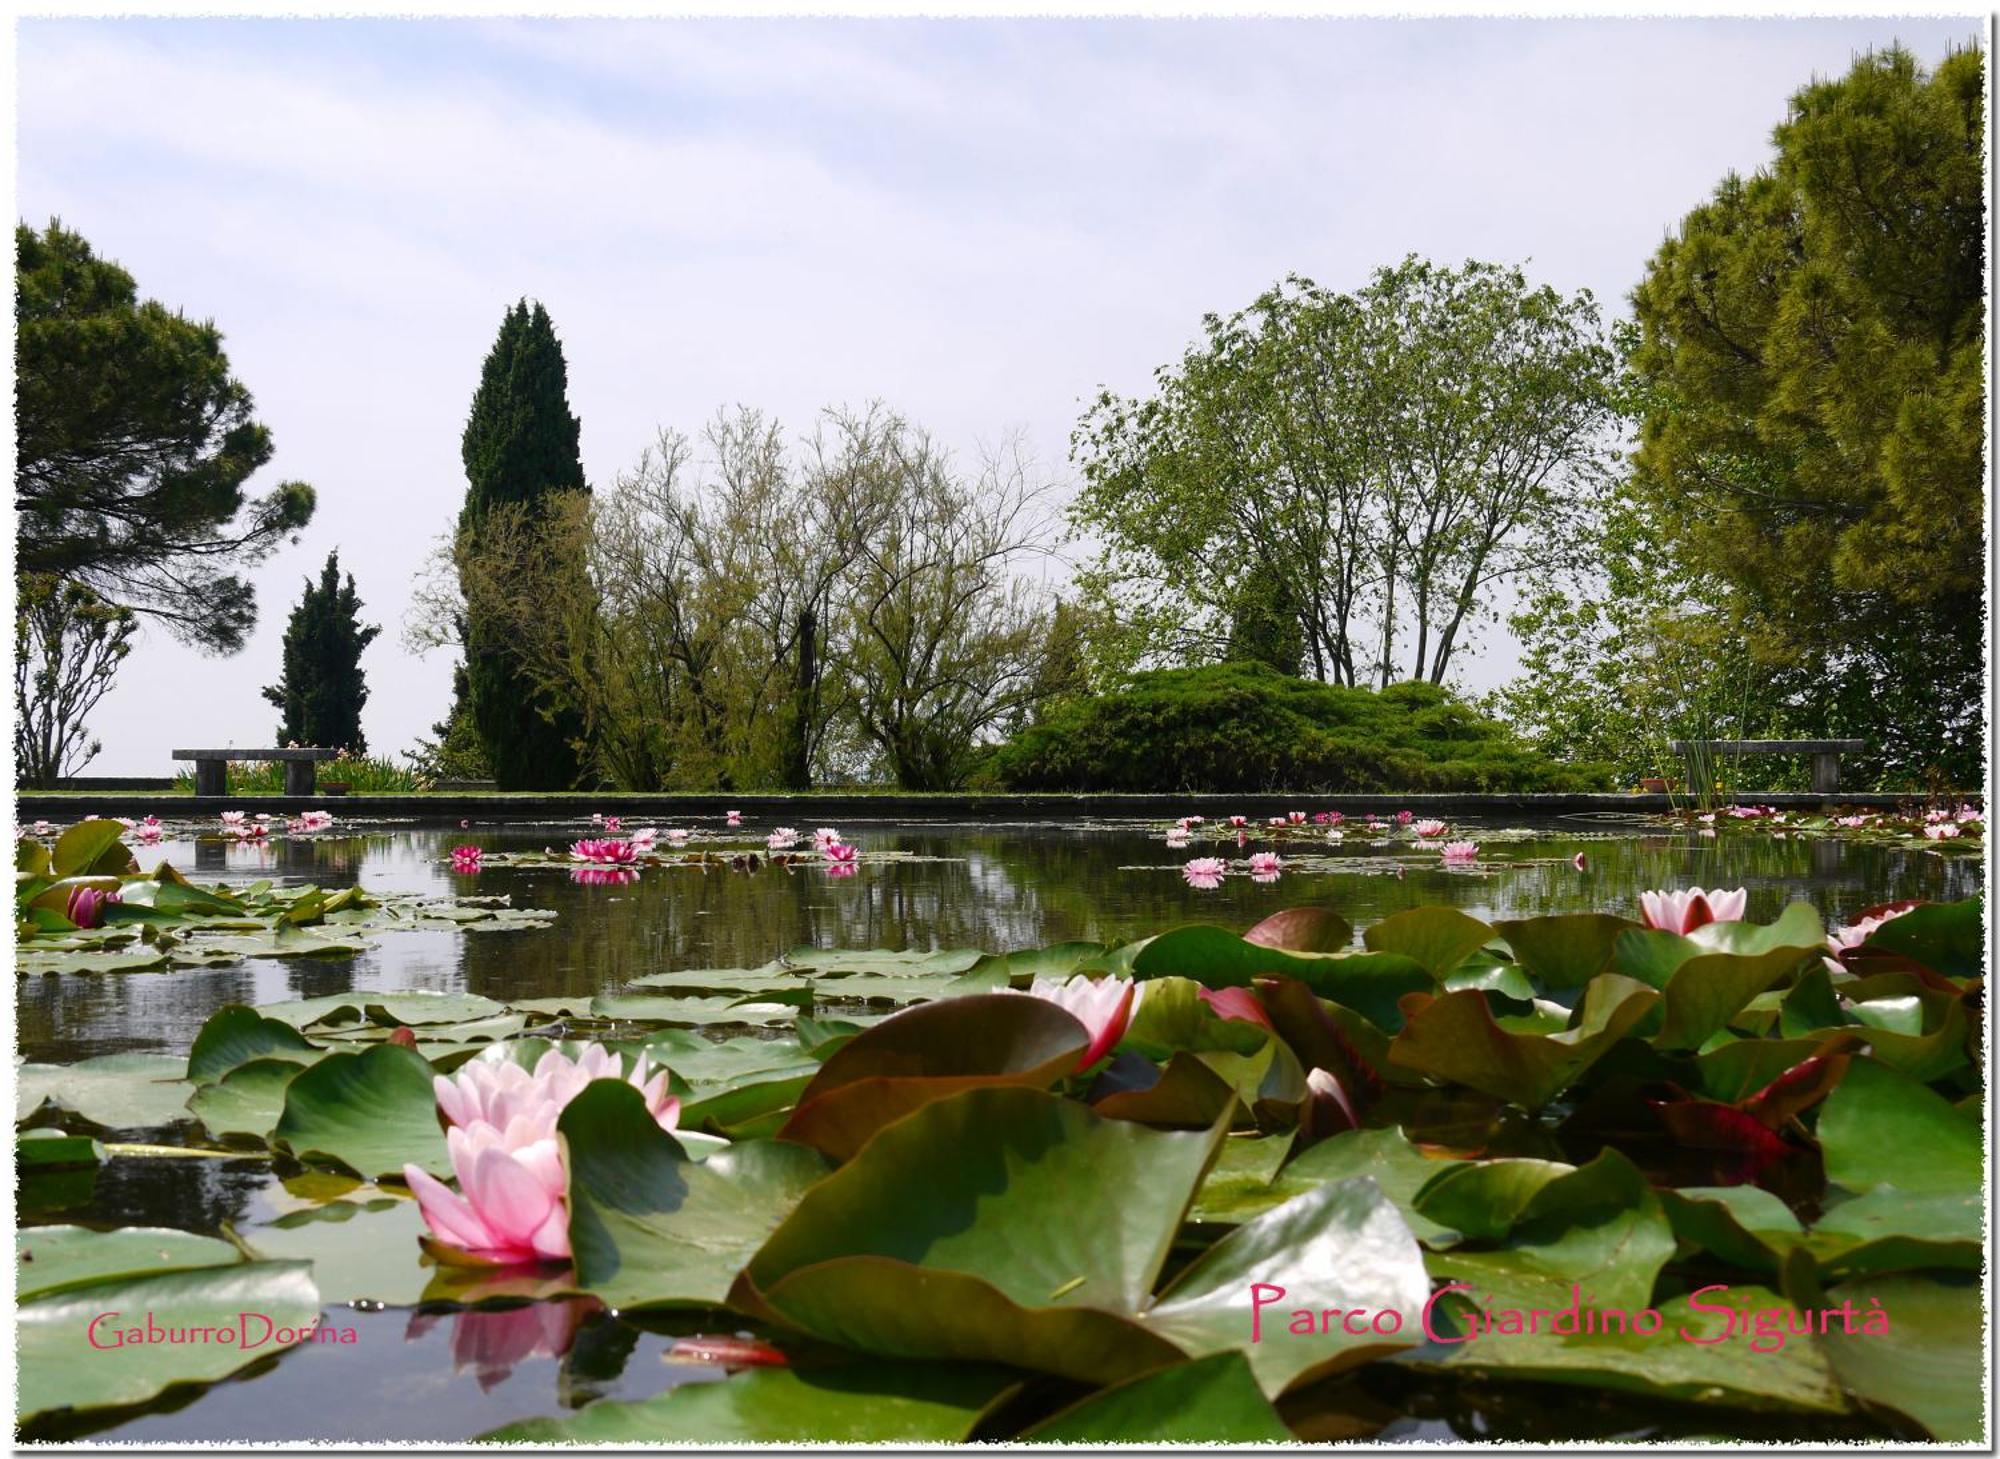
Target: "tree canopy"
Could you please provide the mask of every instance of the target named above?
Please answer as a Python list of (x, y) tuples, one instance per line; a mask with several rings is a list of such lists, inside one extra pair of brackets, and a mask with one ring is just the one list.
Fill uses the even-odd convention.
[(96, 257), (83, 237), (52, 221), (42, 233), (17, 225), (17, 569), (86, 585), (104, 600), (154, 616), (182, 640), (214, 652), (240, 650), (256, 620), (255, 589), (235, 570), (254, 564), (308, 523), (315, 495), (303, 482), (283, 482), (261, 497), (248, 495), (245, 482), (273, 456), (272, 435), (253, 415), (252, 396), (231, 374), (219, 329), (139, 296), (133, 277), (113, 262)]
[[(568, 407), (566, 361), (546, 309), (522, 300), (508, 312), (484, 364), (462, 439), (462, 457), (468, 484), (457, 533), (461, 553), (476, 551), (491, 513), (517, 507), (534, 516), (555, 507), (564, 496), (588, 493), (580, 458), (580, 423)], [(528, 672), (504, 632), (481, 611), (479, 595), (467, 588), (464, 630), (465, 680), (471, 714), (500, 789), (568, 789), (580, 774), (579, 745), (585, 727), (576, 710)], [(553, 584), (582, 577), (582, 561), (543, 559), (520, 564), (535, 580)]]
[(1984, 210), (1982, 53), (1956, 52), (1927, 74), (1907, 51), (1895, 48), (1859, 58), (1844, 79), (1814, 81), (1796, 94), (1775, 133), (1776, 159), (1753, 177), (1728, 176), (1658, 250), (1633, 298), (1641, 334), (1630, 361), (1645, 399), (1632, 490), (1654, 532), (1682, 558), (1721, 580), (1725, 610), (1768, 666), (1803, 672), (1826, 729), (1869, 735), (1888, 747), (1882, 769), (1976, 771), (1983, 629)]
[[(1605, 478), (1613, 364), (1591, 296), (1531, 286), (1520, 270), (1472, 261), (1454, 270), (1412, 256), (1348, 295), (1291, 277), (1235, 315), (1206, 319), (1203, 340), (1176, 365), (1157, 371), (1153, 396), (1138, 401), (1103, 393), (1075, 430), (1072, 453), (1086, 481), (1072, 520), (1104, 546), (1082, 583), (1124, 626), (1132, 661), (1209, 661), (1244, 648), (1247, 604), (1285, 602), (1299, 619), (1302, 658), (1312, 676), (1344, 684), (1445, 679), (1455, 654), (1492, 610), (1495, 587), (1556, 551)], [(1259, 639), (1286, 657), (1289, 647), (1266, 628)]]
[(363, 626), (359, 620), (360, 602), (351, 573), (341, 582), (337, 551), (329, 554), (317, 584), (308, 579), (302, 598), (292, 612), (284, 638), (281, 682), (264, 690), (264, 697), (281, 711), (278, 742), (349, 750), (359, 755), (367, 749), (360, 716), (369, 694), (359, 658), (380, 631), (379, 626)]

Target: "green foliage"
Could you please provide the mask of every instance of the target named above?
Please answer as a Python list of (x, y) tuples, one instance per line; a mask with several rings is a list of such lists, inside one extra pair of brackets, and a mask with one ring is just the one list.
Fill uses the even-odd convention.
[(491, 767), (470, 710), (468, 681), (464, 664), (454, 665), (451, 704), (445, 718), (432, 726), (433, 740), (419, 738), (409, 755), (416, 778), (431, 784), (441, 780), (492, 780)]
[(1099, 791), (1514, 791), (1583, 788), (1595, 784), (1589, 768), (1564, 768), (1520, 744), (1510, 732), (1432, 684), (1400, 683), (1379, 692), (1291, 678), (1261, 664), (1236, 663), (1133, 675), (1131, 688), (1066, 705), (1000, 748), (990, 761), (990, 775), (1009, 789)]
[(359, 657), (381, 629), (359, 624), (360, 604), (352, 575), (340, 582), (337, 552), (331, 552), (317, 584), (308, 580), (302, 599), (293, 611), (283, 642), (283, 668), (280, 684), (264, 689), (264, 697), (283, 712), (276, 736), (281, 744), (346, 749), (358, 755), (367, 749), (360, 714), (369, 695)]
[(42, 234), (17, 225), (17, 569), (82, 583), (106, 599), (158, 618), (179, 638), (211, 651), (240, 650), (257, 618), (253, 585), (228, 568), (254, 564), (311, 520), (315, 495), (305, 483), (283, 482), (262, 498), (247, 497), (244, 484), (274, 453), (269, 431), (253, 418), (251, 394), (230, 375), (219, 329), (139, 296), (130, 273), (94, 255), (85, 239), (52, 221)]
[(1206, 317), (1203, 339), (1176, 364), (1156, 371), (1154, 393), (1143, 400), (1101, 394), (1072, 434), (1072, 457), (1085, 480), (1070, 520), (1103, 547), (1081, 579), (1086, 595), (1114, 617), (1128, 666), (1250, 658), (1340, 684), (1389, 683), (1401, 677), (1440, 682), (1490, 612), (1494, 585), (1570, 550), (1570, 526), (1596, 495), (1606, 462), (1614, 370), (1594, 300), (1531, 285), (1521, 270), (1473, 261), (1451, 269), (1412, 256), (1375, 272), (1364, 289), (1343, 295), (1291, 276), (1231, 317)]
[[(546, 310), (523, 300), (508, 312), (485, 363), (461, 444), (468, 488), (458, 527), (460, 544), (476, 543), (486, 516), (497, 507), (513, 505), (537, 512), (562, 494), (588, 492), (580, 460), (578, 419), (568, 410), (565, 359)], [(495, 633), (469, 592), (464, 630), (467, 703), (501, 790), (564, 790), (575, 785), (581, 772), (578, 751), (584, 728), (575, 711), (527, 673), (504, 633)], [(551, 561), (535, 565), (552, 578), (581, 574), (581, 562)]]
[[(351, 753), (343, 750), (330, 760), (320, 762), (316, 773), (319, 783), (346, 784), (354, 794), (389, 794), (418, 792), (431, 789), (432, 777), (424, 765), (405, 765), (390, 757)], [(244, 796), (272, 796), (284, 794), (284, 766), (278, 761), (229, 761), (226, 767), (226, 794)], [(193, 793), (192, 770), (176, 770), (175, 790)]]
[(90, 587), (43, 574), (23, 574), (18, 581), (15, 674), (15, 762), (23, 785), (51, 789), (63, 776), (74, 773), (98, 753), (100, 743), (86, 738), (85, 719), (111, 686), (118, 667), (128, 653), (136, 624), (132, 610), (104, 602)]
[(1637, 509), (1680, 559), (1721, 582), (1720, 608), (1760, 660), (1792, 676), (1801, 730), (1865, 735), (1880, 746), (1864, 772), (1909, 786), (1934, 769), (1960, 784), (1976, 783), (1982, 762), (1984, 330), (1983, 53), (1957, 51), (1927, 75), (1908, 52), (1895, 48), (1861, 56), (1845, 78), (1813, 83), (1796, 94), (1775, 133), (1776, 159), (1753, 177), (1728, 176), (1659, 249), (1633, 299), (1642, 335), (1630, 359), (1641, 393), (1641, 441), (1631, 488)]

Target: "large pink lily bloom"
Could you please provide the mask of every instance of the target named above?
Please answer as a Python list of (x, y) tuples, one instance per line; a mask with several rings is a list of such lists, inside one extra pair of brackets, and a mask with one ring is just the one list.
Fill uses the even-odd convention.
[(1071, 1013), (1090, 1033), (1090, 1042), (1076, 1067), (1079, 1072), (1096, 1063), (1121, 1040), (1142, 996), (1140, 986), (1135, 980), (1108, 976), (1097, 979), (1079, 973), (1066, 981), (1050, 976), (1037, 976), (1026, 993), (1053, 1003)]
[(1646, 891), (1640, 897), (1644, 922), (1647, 927), (1685, 935), (1712, 922), (1742, 921), (1747, 903), (1747, 889), (1705, 891), (1699, 887), (1677, 892)]
[(594, 1043), (573, 1060), (556, 1048), (545, 1053), (531, 1072), (507, 1060), (472, 1060), (453, 1077), (437, 1076), (434, 1085), (458, 1190), (454, 1190), (415, 1164), (404, 1166), (404, 1175), (434, 1236), (443, 1243), (497, 1264), (564, 1260), (571, 1254), (567, 1230), (567, 1180), (557, 1142), (557, 1123), (563, 1108), (596, 1078), (624, 1079), (639, 1089), (654, 1120), (666, 1131), (677, 1129), (680, 1102), (667, 1091), (668, 1076), (640, 1054), (628, 1078), (616, 1053)]

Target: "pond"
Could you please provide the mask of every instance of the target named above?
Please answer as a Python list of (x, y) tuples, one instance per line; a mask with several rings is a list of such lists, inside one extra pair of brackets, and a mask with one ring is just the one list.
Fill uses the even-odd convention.
[[(477, 935), (433, 930), (387, 934), (356, 956), (273, 959), (118, 976), (35, 975), (19, 984), (19, 1054), (50, 1065), (128, 1051), (183, 1054), (215, 1010), (362, 991), (420, 989), (500, 1000), (586, 998), (671, 969), (759, 967), (796, 948), (1020, 950), (1073, 940), (1115, 943), (1199, 920), (1240, 931), (1287, 906), (1332, 906), (1360, 929), (1407, 907), (1447, 904), (1486, 920), (1595, 909), (1635, 915), (1640, 890), (1693, 886), (1748, 889), (1748, 921), (1772, 921), (1789, 901), (1807, 899), (1834, 925), (1888, 900), (1956, 901), (1981, 890), (1982, 859), (1912, 845), (1730, 830), (1718, 835), (1593, 815), (1534, 824), (1454, 822), (1453, 833), (1481, 843), (1471, 865), (1449, 865), (1433, 849), (1350, 825), (1337, 845), (1310, 825), (1286, 834), (1275, 881), (1232, 872), (1213, 890), (1189, 885), (1181, 866), (1191, 855), (1241, 856), (1270, 844), (1257, 829), (1242, 849), (1226, 840), (1171, 849), (1159, 824), (842, 823), (841, 835), (865, 857), (858, 875), (831, 878), (819, 865), (656, 866), (628, 883), (580, 883), (561, 864), (506, 864), (506, 854), (565, 848), (587, 823), (342, 826), (320, 835), (246, 844), (182, 830), (138, 854), (143, 869), (165, 859), (200, 883), (280, 879), (393, 893), (501, 895), (554, 914), (551, 924)], [(355, 1331), (352, 1344), (299, 1347), (206, 1388), (184, 1387), (138, 1407), (42, 1421), (23, 1437), (178, 1442), (218, 1440), (461, 1440), (534, 1415), (562, 1415), (597, 1397), (632, 1398), (723, 1375), (675, 1346), (677, 1335), (716, 1333), (716, 1318), (620, 1318), (589, 1299), (481, 1313), (339, 1306), (326, 1321)], [(1298, 1430), (1319, 1438), (1686, 1438), (1714, 1431), (1698, 1410), (1517, 1383), (1498, 1391), (1403, 1376), (1378, 1363), (1328, 1396)], [(21, 1213), (23, 1224), (162, 1225), (206, 1233), (312, 1222), (315, 1208), (296, 1182), (282, 1185), (269, 1159), (111, 1158), (83, 1185)], [(1731, 1437), (1807, 1438), (1798, 1418), (1731, 1420)], [(1828, 1439), (1886, 1432), (1856, 1417), (1813, 1419), (1811, 1433)], [(492, 858), (477, 875), (452, 871), (449, 851), (477, 844)], [(161, 1132), (144, 1127), (113, 1132), (136, 1143)]]

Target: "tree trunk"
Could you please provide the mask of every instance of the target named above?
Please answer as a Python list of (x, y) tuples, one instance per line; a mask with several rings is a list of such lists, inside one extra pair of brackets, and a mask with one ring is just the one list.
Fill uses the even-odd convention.
[(799, 612), (797, 623), (796, 673), (792, 692), (783, 780), (785, 788), (797, 791), (809, 790), (811, 785), (810, 746), (813, 699), (817, 676), (816, 647), (816, 615), (810, 608)]

